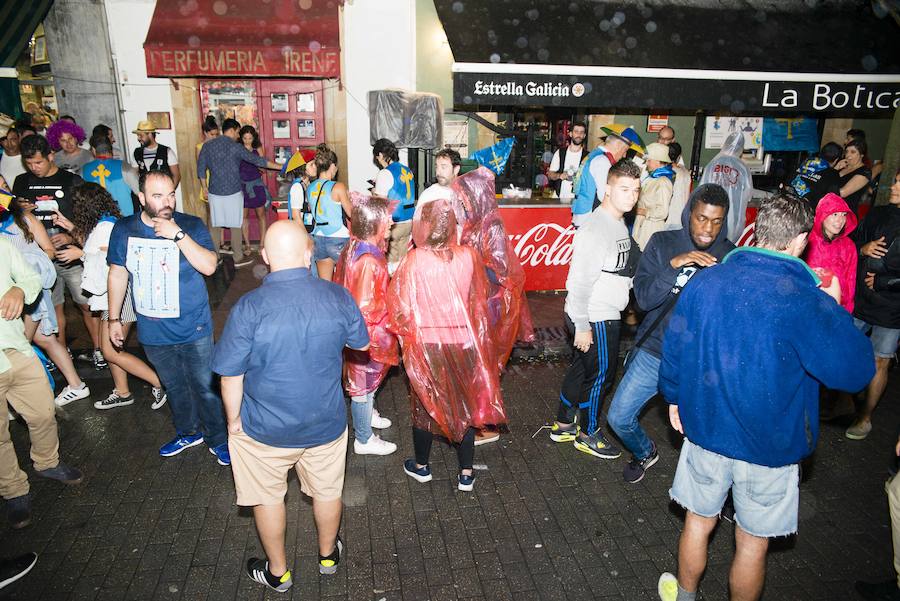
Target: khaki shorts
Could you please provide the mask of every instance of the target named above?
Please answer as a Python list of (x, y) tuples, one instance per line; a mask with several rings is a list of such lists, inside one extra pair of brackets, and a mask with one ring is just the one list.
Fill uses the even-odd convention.
[(316, 447), (306, 448), (283, 448), (269, 446), (255, 440), (244, 432), (229, 435), (228, 442), (237, 497), (237, 506), (276, 505), (283, 503), (287, 488), (287, 476), (291, 468), (296, 469), (303, 492), (316, 500), (327, 501), (341, 498), (344, 479), (348, 434), (346, 428), (342, 435), (333, 441)]
[(400, 262), (406, 255), (408, 250), (412, 229), (412, 221), (403, 222), (391, 224), (388, 246), (387, 262), (392, 264)]

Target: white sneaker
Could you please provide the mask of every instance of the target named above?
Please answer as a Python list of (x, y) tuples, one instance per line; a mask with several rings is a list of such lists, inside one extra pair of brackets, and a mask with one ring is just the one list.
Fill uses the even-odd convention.
[(167, 394), (163, 388), (152, 387), (151, 390), (153, 400), (151, 404), (151, 409), (156, 410), (160, 409), (167, 401)]
[(393, 453), (398, 449), (396, 444), (382, 439), (374, 433), (366, 443), (361, 443), (357, 440), (354, 440), (354, 452), (358, 455), (388, 455)]
[(389, 428), (392, 424), (391, 420), (387, 418), (381, 416), (377, 410), (373, 408), (372, 418), (371, 423), (371, 427), (378, 429), (384, 429)]
[(58, 408), (64, 406), (74, 401), (86, 398), (91, 394), (89, 388), (84, 382), (80, 388), (74, 388), (67, 385), (55, 399), (55, 404)]

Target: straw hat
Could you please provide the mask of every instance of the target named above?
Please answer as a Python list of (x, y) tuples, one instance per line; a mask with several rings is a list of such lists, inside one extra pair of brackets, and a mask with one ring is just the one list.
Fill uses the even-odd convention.
[(156, 133), (157, 131), (156, 127), (148, 120), (141, 120), (138, 124), (136, 129), (131, 133)]
[(644, 158), (648, 160), (652, 159), (667, 164), (672, 162), (669, 156), (668, 146), (660, 143), (652, 143), (647, 146)]

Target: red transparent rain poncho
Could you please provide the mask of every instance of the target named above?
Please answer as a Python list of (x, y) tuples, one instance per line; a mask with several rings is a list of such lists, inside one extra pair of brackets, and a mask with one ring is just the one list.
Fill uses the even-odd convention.
[(534, 331), (530, 312), (524, 290), (525, 274), (507, 234), (496, 203), (494, 173), (487, 168), (481, 167), (455, 179), (451, 186), (465, 214), (461, 235), (461, 244), (472, 247), (479, 255), (488, 277), (488, 308), (489, 322), (500, 368), (504, 367), (517, 340), (529, 342), (534, 341)]
[(472, 248), (459, 245), (456, 239), (456, 219), (450, 201), (442, 199), (423, 205), (413, 221), (413, 237), (416, 247), (410, 251), (395, 273), (390, 285), (388, 299), (390, 328), (400, 337), (404, 364), (411, 386), (412, 421), (415, 427), (444, 436), (452, 442), (460, 442), (468, 428), (503, 424), (507, 421), (501, 398), (496, 354), (487, 314), (487, 280), (480, 258)]
[[(335, 270), (334, 281), (348, 289), (358, 305), (365, 320), (370, 340), (370, 348), (365, 351), (344, 349), (344, 382), (349, 396), (360, 396), (376, 391), (386, 376), (390, 367), (399, 363), (399, 352), (397, 338), (388, 328), (387, 290), (390, 280), (383, 246), (385, 242), (382, 237), (377, 244), (352, 236), (341, 254)], [(353, 193), (353, 204), (366, 202), (369, 198)], [(378, 224), (372, 224), (373, 235), (378, 231)], [(389, 221), (389, 211), (384, 217)]]

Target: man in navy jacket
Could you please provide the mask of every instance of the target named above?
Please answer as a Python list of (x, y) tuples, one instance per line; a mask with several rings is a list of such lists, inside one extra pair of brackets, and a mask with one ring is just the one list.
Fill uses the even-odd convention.
[(727, 214), (730, 202), (726, 191), (718, 184), (703, 184), (694, 190), (682, 212), (682, 229), (657, 232), (650, 239), (642, 254), (633, 282), (635, 298), (641, 309), (647, 312), (637, 332), (636, 345), (629, 356), (627, 370), (615, 393), (609, 409), (608, 420), (610, 426), (633, 456), (623, 473), (626, 482), (636, 483), (643, 479), (646, 470), (657, 462), (659, 457), (656, 446), (640, 426), (639, 415), (647, 403), (658, 391), (658, 376), (664, 331), (678, 295), (696, 273), (721, 261), (735, 247), (727, 238)]
[(708, 540), (729, 490), (734, 499), (736, 551), (730, 574), (731, 598), (757, 600), (763, 588), (768, 538), (796, 533), (799, 501), (799, 461), (813, 452), (818, 438), (818, 395), (820, 386), (854, 392), (864, 387), (875, 372), (871, 343), (854, 327), (851, 316), (839, 306), (840, 292), (836, 277), (826, 289), (814, 273), (800, 259), (813, 223), (812, 208), (792, 196), (779, 194), (761, 205), (756, 223), (757, 247), (742, 247), (731, 252), (719, 267), (699, 273), (681, 295), (665, 334), (659, 388), (670, 405), (670, 422), (685, 438), (670, 497), (688, 510), (679, 548), (678, 579), (666, 572), (659, 580), (659, 595), (665, 601), (693, 601), (706, 564)]

